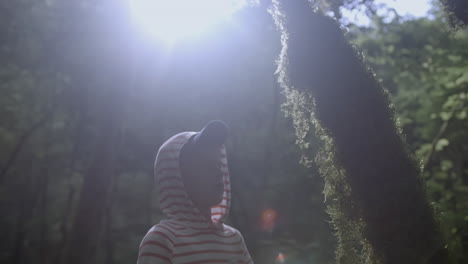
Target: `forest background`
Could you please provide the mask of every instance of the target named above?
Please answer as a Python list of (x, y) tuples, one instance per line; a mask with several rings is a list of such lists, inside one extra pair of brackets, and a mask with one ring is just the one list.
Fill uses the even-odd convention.
[[(337, 242), (325, 208), (324, 185), (316, 164), (309, 159), (319, 141), (308, 134), (308, 149), (298, 148), (294, 122), (287, 116), (288, 106), (276, 79), (276, 61), (281, 47), (280, 38), (268, 9), (268, 0), (237, 11), (232, 23), (222, 24), (202, 37), (179, 43), (169, 48), (131, 28), (124, 10), (95, 1), (21, 1), (4, 1), (0, 5), (0, 87), (2, 95), (0, 99), (0, 207), (2, 214), (0, 221), (0, 263), (62, 263), (68, 257), (73, 237), (80, 233), (76, 211), (86, 208), (106, 208), (100, 211), (91, 210), (87, 222), (97, 218), (100, 225), (84, 234), (94, 236), (93, 257), (95, 263), (135, 263), (141, 239), (149, 228), (163, 218), (158, 207), (152, 171), (155, 155), (160, 144), (176, 132), (200, 130), (211, 119), (222, 119), (230, 126), (232, 135), (227, 145), (232, 182), (232, 209), (228, 223), (241, 230), (255, 263), (334, 263), (334, 254)], [(434, 2), (428, 18), (401, 17), (395, 11), (371, 1), (322, 1), (322, 10), (340, 20), (347, 37), (362, 54), (390, 94), (404, 136), (411, 150), (424, 165), (423, 178), (429, 199), (434, 208), (455, 263), (468, 263), (468, 99), (468, 33), (464, 30), (454, 30), (438, 2)], [(352, 24), (340, 15), (345, 11), (362, 7), (370, 21), (369, 25)], [(88, 197), (83, 201), (83, 186), (88, 186)], [(103, 187), (105, 192), (93, 190), (93, 186)]]

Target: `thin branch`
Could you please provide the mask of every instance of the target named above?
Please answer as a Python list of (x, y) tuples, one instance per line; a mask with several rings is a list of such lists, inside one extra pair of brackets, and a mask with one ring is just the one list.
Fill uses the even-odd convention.
[(0, 173), (0, 185), (4, 180), (6, 175), (9, 171), (14, 163), (20, 151), (25, 143), (33, 134), (36, 131), (40, 128), (45, 125), (52, 115), (53, 111), (49, 111), (49, 112), (45, 114), (43, 118), (39, 120), (35, 123), (27, 130), (21, 136), (18, 140), (15, 147), (9, 157), (6, 163), (3, 167)]
[(454, 113), (462, 107), (457, 107), (450, 112), (450, 115), (448, 119), (444, 121), (435, 137), (434, 138), (432, 142), (431, 148), (424, 161), (423, 168), (424, 171), (426, 171), (432, 160), (434, 155), (435, 150), (437, 143), (442, 137), (445, 133), (448, 127), (448, 126), (453, 119), (455, 115), (456, 114)]

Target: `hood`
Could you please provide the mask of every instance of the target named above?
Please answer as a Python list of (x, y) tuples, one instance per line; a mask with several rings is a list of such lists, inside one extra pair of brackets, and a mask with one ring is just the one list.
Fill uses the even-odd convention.
[(184, 132), (174, 136), (168, 140), (160, 147), (154, 164), (155, 180), (158, 187), (160, 209), (171, 220), (177, 221), (184, 225), (189, 226), (203, 227), (222, 226), (229, 212), (231, 195), (229, 174), (227, 164), (226, 151), (224, 145), (222, 148), (222, 156), (224, 184), (224, 188), (223, 199), (221, 203), (211, 208), (211, 219), (206, 219), (200, 212), (188, 196), (181, 176), (179, 161), (180, 153), (182, 148), (189, 140), (193, 136), (198, 132)]

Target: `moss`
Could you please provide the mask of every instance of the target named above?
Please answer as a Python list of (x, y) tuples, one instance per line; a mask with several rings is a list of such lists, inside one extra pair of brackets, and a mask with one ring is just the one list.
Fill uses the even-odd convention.
[(333, 20), (311, 10), (307, 1), (275, 1), (272, 13), (282, 37), (282, 49), (278, 62), (279, 81), (287, 98), (286, 111), (294, 120), (298, 136), (298, 143), (308, 148), (305, 136), (308, 132), (313, 132), (321, 139), (322, 145), (315, 157), (325, 181), (325, 194), (338, 241), (337, 258), (338, 263), (426, 263), (441, 245), (439, 233), (433, 216), (433, 212), (426, 199), (420, 176), (419, 164), (408, 151), (400, 135), (388, 95), (369, 68), (364, 64), (356, 51), (346, 40), (338, 24)]
[(468, 27), (468, 1), (464, 0), (441, 0), (442, 4), (447, 15), (450, 23), (453, 27), (458, 28), (466, 28), (467, 25)]

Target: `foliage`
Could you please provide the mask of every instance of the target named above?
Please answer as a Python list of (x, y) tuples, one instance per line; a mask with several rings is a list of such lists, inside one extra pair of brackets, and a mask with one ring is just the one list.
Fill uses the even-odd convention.
[(466, 201), (466, 156), (467, 146), (466, 135), (467, 124), (466, 120), (468, 84), (466, 78), (468, 70), (468, 54), (466, 50), (468, 39), (466, 32), (452, 32), (441, 18), (434, 20), (421, 19), (399, 23), (395, 21), (389, 24), (381, 23), (373, 30), (363, 29), (355, 32), (354, 40), (364, 51), (366, 61), (374, 67), (385, 85), (392, 92), (399, 120), (412, 149), (423, 162), (427, 192), (430, 198), (434, 202), (442, 222), (446, 240), (456, 263), (465, 263), (467, 248), (466, 238), (467, 234), (466, 216), (468, 212)]

